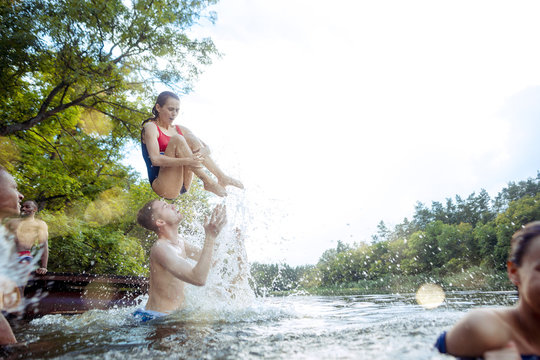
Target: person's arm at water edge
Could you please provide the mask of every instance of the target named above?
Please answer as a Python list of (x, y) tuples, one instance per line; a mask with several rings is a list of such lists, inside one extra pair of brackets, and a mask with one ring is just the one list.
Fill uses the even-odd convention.
[(448, 354), (456, 356), (469, 357), (481, 357), (487, 352), (504, 348), (508, 342), (512, 339), (509, 328), (496, 311), (488, 309), (477, 309), (471, 311), (448, 332), (446, 338), (446, 345)]

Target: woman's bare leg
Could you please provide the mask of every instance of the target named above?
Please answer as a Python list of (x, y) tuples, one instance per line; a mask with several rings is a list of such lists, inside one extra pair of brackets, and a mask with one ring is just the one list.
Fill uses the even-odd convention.
[[(185, 166), (178, 167), (160, 167), (158, 177), (153, 181), (152, 186), (157, 195), (169, 199), (173, 199), (179, 196), (184, 180), (184, 172)], [(177, 147), (174, 143), (174, 141), (170, 141), (164, 153), (164, 155), (171, 157), (179, 157), (178, 155)]]
[[(190, 187), (193, 174), (194, 173), (203, 181), (205, 190), (212, 192), (219, 196), (226, 196), (226, 192), (222, 185), (217, 183), (201, 168), (193, 168), (184, 166), (178, 167), (161, 167), (158, 176), (153, 182), (152, 187), (157, 194), (163, 197), (170, 199), (176, 198), (180, 193), (183, 184), (186, 188)], [(192, 152), (183, 136), (175, 135), (170, 138), (169, 143), (165, 151), (166, 156), (181, 158), (192, 157)], [(186, 179), (183, 175), (188, 175)], [(191, 173), (190, 176), (186, 173)]]
[(193, 177), (193, 172), (190, 167), (185, 166), (184, 169), (183, 181), (183, 185), (187, 193), (187, 190), (188, 192), (190, 188), (192, 183)]
[[(204, 154), (204, 159), (203, 164), (211, 173), (215, 175), (218, 180), (218, 183), (223, 187), (230, 185), (243, 189), (244, 187), (240, 181), (233, 178), (227, 175), (222, 171), (211, 157), (209, 152), (206, 154)], [(193, 153), (200, 151), (204, 146), (197, 137), (191, 134), (186, 134), (185, 138), (191, 149)]]

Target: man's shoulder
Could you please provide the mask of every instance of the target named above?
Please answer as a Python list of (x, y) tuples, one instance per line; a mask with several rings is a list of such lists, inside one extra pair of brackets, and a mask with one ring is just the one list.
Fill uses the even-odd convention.
[(159, 239), (155, 241), (150, 250), (150, 257), (162, 256), (166, 253), (171, 251), (170, 245), (167, 241), (160, 239)]

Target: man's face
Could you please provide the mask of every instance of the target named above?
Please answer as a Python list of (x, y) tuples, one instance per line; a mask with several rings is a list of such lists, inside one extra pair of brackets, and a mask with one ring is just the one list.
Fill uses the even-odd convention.
[(26, 201), (22, 204), (21, 211), (21, 215), (25, 216), (29, 216), (34, 214), (37, 212), (37, 208), (35, 204), (31, 201)]
[(162, 200), (153, 202), (153, 212), (155, 220), (162, 220), (166, 223), (170, 225), (178, 225), (183, 218), (183, 216), (174, 204), (170, 204)]
[(23, 196), (17, 189), (17, 185), (13, 177), (8, 173), (6, 171), (0, 170), (0, 214), (4, 216), (10, 216), (19, 215), (20, 211), (20, 202), (23, 198)]

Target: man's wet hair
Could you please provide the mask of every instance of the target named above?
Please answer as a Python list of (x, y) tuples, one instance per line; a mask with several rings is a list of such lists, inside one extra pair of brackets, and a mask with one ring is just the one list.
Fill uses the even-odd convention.
[(526, 253), (529, 246), (533, 239), (540, 235), (540, 221), (535, 221), (527, 224), (513, 235), (511, 241), (511, 246), (509, 256), (507, 260), (517, 265), (518, 267), (521, 266), (523, 257)]
[(146, 229), (153, 231), (157, 231), (158, 229), (153, 214), (153, 210), (154, 212), (153, 206), (157, 199), (153, 199), (146, 203), (138, 212), (137, 217), (137, 223)]

